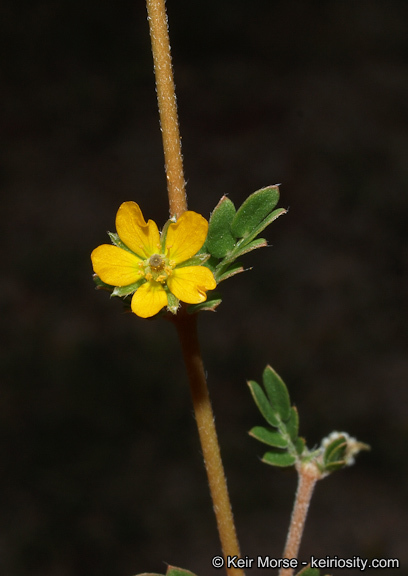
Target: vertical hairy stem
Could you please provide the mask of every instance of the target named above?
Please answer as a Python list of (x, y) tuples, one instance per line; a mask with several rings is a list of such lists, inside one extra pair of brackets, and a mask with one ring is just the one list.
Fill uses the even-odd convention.
[(178, 217), (187, 209), (183, 166), (175, 90), (173, 76), (167, 18), (165, 7), (165, 0), (146, 0), (154, 65), (158, 103), (164, 152), (170, 215)]
[[(240, 555), (239, 548), (215, 426), (199, 344), (197, 330), (197, 317), (186, 313), (185, 309), (181, 309), (174, 320), (178, 331), (188, 375), (195, 414), (215, 514), (224, 557)], [(146, 0), (154, 64), (158, 102), (164, 151), (170, 214), (178, 218), (187, 209), (187, 205), (175, 91), (172, 68), (165, 0)], [(227, 567), (228, 576), (243, 576), (242, 570)]]
[[(285, 547), (283, 554), (283, 558), (289, 558), (287, 559), (297, 558), (303, 533), (308, 510), (315, 485), (317, 481), (321, 476), (320, 472), (314, 464), (307, 464), (299, 467), (298, 472), (298, 485), (296, 497), (291, 519), (290, 527)], [(292, 576), (295, 570), (291, 568), (284, 568), (279, 571), (279, 576)]]
[[(189, 315), (183, 309), (174, 317), (181, 344), (188, 375), (195, 414), (211, 495), (224, 557), (231, 556), (240, 556), (240, 552), (232, 512), (215, 426), (200, 349), (197, 331), (197, 315)], [(235, 568), (228, 568), (226, 560), (227, 576), (243, 576), (242, 570)]]

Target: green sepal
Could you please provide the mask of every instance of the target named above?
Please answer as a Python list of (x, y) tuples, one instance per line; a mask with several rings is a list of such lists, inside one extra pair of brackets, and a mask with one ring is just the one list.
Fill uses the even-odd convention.
[[(242, 247), (243, 248), (239, 248), (235, 249), (233, 254), (235, 259), (256, 249), (262, 248), (267, 246), (267, 242), (266, 239), (260, 238), (248, 243), (245, 242)], [(241, 245), (238, 242), (237, 246)]]
[(178, 298), (168, 290), (166, 291), (168, 303), (167, 306), (167, 310), (173, 314), (176, 314), (180, 304), (180, 302)]
[(288, 448), (288, 440), (281, 435), (278, 431), (274, 430), (270, 430), (260, 426), (255, 426), (249, 431), (249, 435), (262, 442), (270, 446), (278, 448)]
[(286, 386), (280, 377), (271, 366), (268, 365), (263, 372), (263, 381), (266, 393), (273, 408), (284, 422), (288, 420), (291, 414), (290, 397)]
[(242, 272), (244, 272), (244, 269), (240, 262), (234, 262), (225, 270), (221, 273), (217, 272), (217, 270), (214, 271), (214, 276), (217, 283), (218, 284), (223, 281), (233, 276)]
[(307, 566), (299, 572), (298, 572), (296, 576), (320, 576), (320, 571), (319, 569), (310, 567), (310, 565)]
[(199, 253), (193, 257), (179, 264), (177, 264), (177, 268), (182, 268), (188, 266), (199, 266), (205, 263), (209, 260), (211, 255), (209, 254), (203, 253)]
[(98, 289), (105, 290), (111, 292), (113, 291), (115, 287), (111, 285), (104, 283), (97, 274), (93, 274), (93, 280), (95, 284), (95, 288)]
[(274, 427), (279, 427), (280, 421), (275, 412), (271, 406), (266, 396), (261, 387), (257, 382), (253, 381), (249, 381), (247, 382), (254, 400), (258, 408), (262, 415), (269, 424)]
[(272, 451), (264, 454), (262, 461), (267, 464), (280, 467), (288, 467), (294, 465), (296, 461), (296, 456), (290, 453), (285, 451), (285, 452)]
[(231, 226), (231, 233), (237, 238), (243, 238), (252, 235), (253, 231), (261, 225), (266, 217), (268, 216), (279, 201), (279, 187), (276, 185), (263, 188), (255, 192), (248, 197), (240, 207), (232, 221)]
[(126, 246), (120, 239), (117, 233), (108, 232), (108, 234), (113, 245), (127, 251), (132, 254), (136, 254)]
[(210, 218), (207, 238), (206, 243), (206, 248), (211, 254), (217, 258), (223, 258), (233, 250), (236, 242), (236, 238), (231, 231), (231, 225), (236, 213), (235, 207), (232, 201), (225, 196), (223, 196), (212, 213)]
[(176, 218), (174, 217), (166, 221), (165, 225), (164, 225), (160, 235), (161, 249), (163, 255), (165, 252), (166, 240), (168, 229), (170, 225), (171, 224), (176, 222)]
[(289, 419), (285, 422), (286, 430), (289, 435), (293, 443), (297, 440), (299, 428), (299, 418), (297, 409), (294, 406), (290, 408), (290, 415)]
[(146, 280), (145, 278), (141, 278), (141, 279), (134, 283), (130, 285), (121, 287), (115, 287), (112, 293), (112, 296), (124, 297), (135, 292)]
[(189, 305), (187, 308), (187, 312), (190, 314), (194, 314), (200, 311), (215, 311), (217, 307), (221, 304), (222, 300), (217, 293), (212, 293), (211, 298), (201, 303)]

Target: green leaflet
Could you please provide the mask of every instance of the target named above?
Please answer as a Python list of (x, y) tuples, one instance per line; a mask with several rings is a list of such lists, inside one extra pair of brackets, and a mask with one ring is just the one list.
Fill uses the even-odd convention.
[(253, 240), (257, 236), (268, 226), (275, 220), (280, 216), (286, 214), (287, 210), (283, 209), (282, 207), (271, 212), (258, 226), (253, 229), (251, 233), (246, 236), (240, 241), (245, 240), (245, 244), (247, 244)]
[(294, 465), (296, 461), (296, 456), (287, 451), (283, 452), (272, 452), (272, 451), (264, 454), (262, 461), (267, 464), (280, 467), (288, 467)]
[(220, 270), (216, 270), (214, 273), (214, 277), (215, 277), (217, 283), (218, 283), (244, 271), (244, 269), (240, 262), (234, 262), (227, 267)]
[(300, 456), (302, 455), (305, 449), (306, 445), (305, 439), (301, 437), (298, 437), (294, 443), (296, 450), (297, 454)]
[(287, 438), (283, 437), (278, 431), (274, 430), (270, 430), (266, 428), (260, 426), (256, 426), (250, 430), (249, 435), (262, 442), (270, 446), (280, 448), (288, 448), (288, 442)]
[(255, 229), (259, 227), (267, 216), (268, 216), (279, 201), (279, 187), (276, 185), (263, 188), (250, 195), (240, 207), (231, 223), (231, 230), (233, 235), (237, 238), (243, 238), (249, 236)]
[(210, 254), (218, 258), (223, 258), (232, 251), (235, 246), (236, 238), (231, 231), (231, 224), (236, 213), (234, 205), (226, 196), (223, 196), (210, 217), (208, 233), (206, 243), (206, 247)]
[(272, 367), (268, 365), (263, 372), (263, 383), (270, 402), (274, 409), (283, 421), (285, 421), (289, 419), (291, 407), (290, 406), (290, 400), (287, 388), (278, 374), (274, 371)]
[(290, 414), (288, 419), (286, 422), (286, 430), (290, 437), (293, 442), (296, 442), (298, 436), (299, 428), (299, 418), (297, 409), (294, 406), (290, 408)]
[(277, 417), (277, 413), (271, 405), (261, 387), (257, 382), (253, 381), (248, 381), (248, 385), (250, 389), (251, 393), (258, 408), (262, 415), (269, 424), (274, 427), (278, 427), (280, 423)]
[(259, 248), (265, 247), (267, 246), (267, 242), (264, 238), (260, 238), (244, 244), (238, 243), (236, 248), (234, 251), (234, 258), (237, 258), (249, 252)]

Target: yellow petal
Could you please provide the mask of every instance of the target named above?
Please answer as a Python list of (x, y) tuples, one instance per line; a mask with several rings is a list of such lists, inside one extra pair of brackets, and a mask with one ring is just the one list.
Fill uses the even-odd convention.
[(94, 272), (98, 275), (101, 280), (107, 284), (115, 286), (127, 286), (136, 282), (143, 276), (138, 265), (141, 260), (136, 256), (127, 251), (115, 246), (109, 245), (102, 245), (93, 250), (91, 256)]
[(150, 219), (146, 224), (141, 210), (137, 203), (133, 202), (124, 202), (119, 208), (116, 218), (116, 229), (119, 237), (126, 246), (142, 258), (145, 259), (153, 254), (161, 252), (160, 247), (160, 236), (158, 228), (155, 222)]
[(166, 241), (166, 249), (168, 257), (177, 264), (186, 261), (197, 253), (203, 245), (206, 239), (208, 230), (208, 223), (206, 219), (199, 214), (192, 211), (185, 211), (175, 223), (170, 224), (167, 232)]
[(147, 318), (153, 316), (159, 312), (163, 307), (167, 305), (167, 295), (162, 284), (154, 281), (149, 281), (141, 285), (133, 296), (131, 303), (132, 312), (143, 318)]
[(180, 300), (187, 303), (194, 304), (202, 302), (206, 300), (206, 291), (216, 288), (216, 282), (212, 273), (209, 269), (203, 266), (187, 266), (182, 268), (174, 269), (172, 275), (167, 279), (167, 284), (171, 292)]

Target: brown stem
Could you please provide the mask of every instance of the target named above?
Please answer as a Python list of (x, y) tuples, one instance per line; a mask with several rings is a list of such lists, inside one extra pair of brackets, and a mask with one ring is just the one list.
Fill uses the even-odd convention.
[(175, 318), (177, 329), (181, 344), (189, 381), (197, 425), (216, 519), (228, 576), (243, 576), (243, 570), (236, 568), (227, 568), (227, 556), (235, 556), (240, 557), (240, 553), (226, 481), (221, 457), (210, 399), (200, 349), (197, 330), (197, 315), (188, 315), (182, 308)]
[[(290, 527), (283, 555), (283, 557), (288, 559), (297, 558), (303, 533), (308, 510), (311, 499), (316, 482), (322, 475), (315, 465), (310, 463), (305, 465), (301, 465), (298, 470), (298, 485), (296, 497), (291, 519)], [(284, 568), (279, 571), (279, 576), (292, 576), (294, 572), (294, 568)]]
[[(188, 375), (199, 434), (223, 553), (227, 563), (227, 556), (240, 556), (239, 547), (220, 452), (198, 339), (197, 328), (197, 320), (195, 315), (189, 316), (183, 308), (176, 316), (174, 321), (177, 327)], [(158, 103), (162, 133), (169, 201), (170, 215), (178, 217), (187, 209), (187, 205), (175, 91), (172, 68), (165, 0), (146, 0), (154, 64)], [(228, 576), (243, 576), (242, 570), (227, 567)]]
[(170, 216), (179, 217), (187, 208), (183, 166), (175, 90), (173, 76), (167, 18), (165, 6), (165, 0), (146, 0), (155, 74), (157, 95), (163, 143), (169, 202)]

